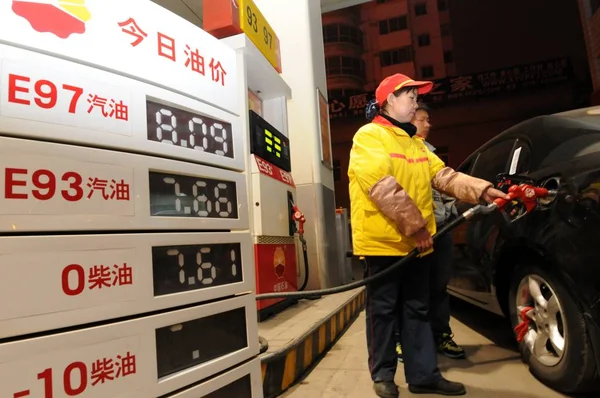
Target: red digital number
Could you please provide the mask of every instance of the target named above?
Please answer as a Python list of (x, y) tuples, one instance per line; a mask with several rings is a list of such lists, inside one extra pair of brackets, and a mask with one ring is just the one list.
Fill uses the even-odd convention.
[(38, 380), (43, 380), (44, 384), (44, 398), (52, 398), (53, 395), (52, 370), (50, 367), (37, 375)]
[[(36, 96), (33, 99), (35, 104), (41, 108), (46, 109), (50, 109), (55, 107), (58, 101), (58, 97), (59, 93), (56, 84), (49, 80), (43, 79), (34, 82), (34, 91)], [(13, 74), (9, 74), (8, 95), (8, 101), (14, 103), (25, 105), (30, 105), (31, 101), (24, 96), (31, 91), (27, 83), (31, 81), (30, 77)], [(61, 86), (64, 91), (70, 91), (72, 94), (68, 110), (69, 113), (75, 113), (79, 99), (83, 93), (83, 89), (79, 87), (66, 84)]]
[(292, 180), (290, 174), (284, 171), (285, 170), (280, 170), (280, 174), (282, 178), (283, 182), (284, 182), (290, 185), (292, 184)]
[[(80, 294), (83, 292), (85, 285), (85, 274), (84, 270), (82, 266), (78, 264), (71, 264), (63, 269), (62, 274), (62, 288), (64, 293), (69, 296), (75, 296)], [(75, 274), (76, 272), (77, 280), (76, 287), (72, 288), (69, 282), (69, 277), (73, 271)]]
[(79, 87), (63, 84), (63, 89), (68, 91), (72, 91), (73, 95), (70, 102), (69, 109), (69, 113), (75, 113), (76, 111), (76, 107), (79, 99), (83, 93), (83, 89)]
[(57, 96), (57, 89), (55, 84), (50, 81), (46, 80), (39, 80), (34, 84), (35, 92), (39, 97), (34, 98), (34, 102), (40, 107), (44, 109), (50, 109), (54, 107), (58, 99)]
[(261, 159), (257, 159), (257, 163), (260, 170), (267, 174), (272, 176), (273, 175), (273, 171), (271, 165)]
[[(79, 395), (84, 392), (88, 384), (87, 366), (82, 362), (73, 362), (67, 366), (63, 373), (63, 388), (65, 393), (69, 396), (74, 396)], [(52, 368), (48, 368), (37, 375), (38, 380), (43, 380), (44, 386), (44, 398), (53, 398), (53, 372)], [(79, 382), (73, 382), (73, 372), (77, 370), (79, 374)], [(76, 384), (75, 388), (73, 384)]]
[[(87, 369), (86, 365), (82, 362), (74, 362), (67, 366), (63, 374), (63, 382), (65, 393), (70, 396), (75, 396), (81, 394), (87, 387)], [(73, 388), (72, 381), (72, 374), (74, 370), (79, 370), (79, 384), (77, 388)]]
[(41, 200), (47, 200), (51, 199), (54, 195), (56, 191), (56, 179), (54, 175), (51, 171), (44, 169), (40, 169), (42, 170), (37, 170), (33, 173), (32, 178), (33, 185), (38, 189), (32, 189), (32, 194), (36, 199)]
[[(40, 169), (33, 172), (31, 182), (35, 188), (31, 190), (32, 197), (43, 201), (52, 199), (56, 193), (56, 176), (52, 171), (45, 169)], [(19, 176), (27, 176), (29, 170), (14, 168), (5, 168), (5, 199), (28, 199), (28, 193), (24, 192), (15, 192), (15, 187), (27, 187), (28, 180), (24, 179), (20, 179)], [(81, 185), (83, 181), (81, 175), (75, 172), (66, 172), (61, 176), (61, 181), (68, 183), (68, 189), (61, 189), (61, 196), (68, 201), (79, 201), (83, 196), (83, 189)]]
[(62, 181), (69, 183), (69, 189), (60, 190), (64, 199), (68, 201), (79, 201), (83, 196), (84, 192), (81, 186), (82, 182), (82, 176), (75, 172), (65, 172), (62, 177)]

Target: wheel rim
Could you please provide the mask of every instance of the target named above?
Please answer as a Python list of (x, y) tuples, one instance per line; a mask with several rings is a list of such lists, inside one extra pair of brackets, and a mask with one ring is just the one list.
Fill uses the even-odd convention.
[(523, 310), (528, 307), (534, 308), (526, 314), (530, 320), (529, 325), (523, 340), (526, 346), (534, 357), (542, 364), (546, 366), (556, 366), (562, 359), (566, 351), (566, 338), (567, 328), (561, 304), (557, 295), (548, 282), (538, 275), (531, 274), (522, 279), (517, 290), (516, 302), (518, 322), (522, 322), (520, 315)]

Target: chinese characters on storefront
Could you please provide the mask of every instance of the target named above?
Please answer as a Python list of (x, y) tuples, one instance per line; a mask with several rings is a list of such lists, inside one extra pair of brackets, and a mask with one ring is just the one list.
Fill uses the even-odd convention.
[[(420, 99), (429, 104), (435, 104), (453, 102), (468, 99), (475, 99), (495, 95), (513, 93), (531, 89), (541, 88), (567, 81), (573, 74), (572, 67), (569, 59), (565, 57), (542, 62), (500, 69), (493, 71), (461, 76), (451, 77), (435, 80), (432, 91)], [(364, 113), (364, 108), (368, 101), (374, 98), (374, 92), (367, 92), (345, 98), (329, 98), (329, 105), (330, 119), (353, 117), (362, 117)]]

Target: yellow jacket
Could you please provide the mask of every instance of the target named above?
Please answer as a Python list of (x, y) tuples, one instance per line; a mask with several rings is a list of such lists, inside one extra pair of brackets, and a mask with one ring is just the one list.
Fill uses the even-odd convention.
[(421, 139), (413, 138), (404, 130), (378, 115), (372, 122), (362, 127), (354, 136), (348, 169), (351, 219), (354, 255), (363, 256), (405, 256), (417, 246), (411, 236), (421, 228), (426, 226), (432, 236), (437, 229), (433, 212), (432, 185), (439, 191), (471, 203), (478, 203), (483, 191), (492, 184), (457, 172), (446, 166), (441, 159), (427, 148)]

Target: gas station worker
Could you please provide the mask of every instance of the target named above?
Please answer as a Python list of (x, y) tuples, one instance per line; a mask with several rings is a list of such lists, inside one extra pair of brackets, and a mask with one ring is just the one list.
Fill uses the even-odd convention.
[(376, 90), (376, 101), (368, 105), (372, 121), (360, 128), (353, 138), (348, 170), (350, 199), (352, 203), (353, 247), (354, 255), (378, 255), (405, 256), (416, 246), (424, 252), (431, 248), (430, 235), (436, 232), (435, 218), (433, 214), (432, 187), (447, 195), (472, 204), (477, 204), (483, 200), (489, 203), (499, 197), (508, 197), (494, 188), (492, 183), (457, 172), (446, 166), (440, 158), (428, 149), (422, 140), (415, 139), (416, 127), (409, 122), (417, 106), (417, 95), (429, 92), (432, 87), (432, 82), (415, 81), (402, 74), (395, 74), (385, 79)]
[(375, 392), (380, 397), (396, 398), (399, 390), (394, 382), (397, 364), (394, 328), (399, 310), (402, 317), (402, 341), (405, 376), (411, 392), (450, 395), (460, 395), (467, 392), (462, 384), (451, 382), (443, 378), (437, 366), (437, 352), (428, 318), (431, 256), (427, 255), (433, 247), (432, 235), (437, 231), (432, 200), (432, 187), (441, 192), (464, 201), (475, 204), (483, 200), (490, 202), (499, 197), (507, 198), (506, 194), (494, 188), (491, 183), (459, 173), (448, 167), (418, 139), (414, 138), (417, 129), (411, 122), (417, 108), (417, 96), (431, 91), (433, 82), (416, 81), (402, 74), (395, 74), (384, 79), (376, 90), (376, 99), (367, 105), (366, 114), (370, 122), (359, 129), (353, 139), (348, 169), (353, 251), (355, 256), (364, 256), (365, 276), (376, 274), (405, 256), (416, 247), (421, 251), (421, 255), (397, 272), (366, 286), (366, 308), (368, 361)]

